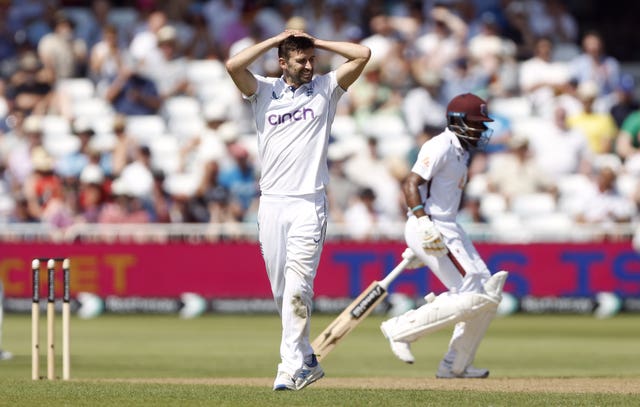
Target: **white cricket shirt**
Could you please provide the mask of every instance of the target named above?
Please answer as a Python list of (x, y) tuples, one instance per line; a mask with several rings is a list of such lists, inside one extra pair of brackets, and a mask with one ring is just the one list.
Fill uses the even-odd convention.
[(443, 132), (424, 143), (420, 150), (412, 171), (428, 181), (419, 187), (420, 195), (426, 212), (431, 218), (443, 221), (455, 221), (464, 187), (467, 180), (467, 166), (470, 155), (461, 145), (459, 140), (455, 134), (446, 128)]
[(327, 74), (315, 77), (311, 82), (294, 90), (284, 82), (283, 78), (271, 78), (255, 75), (258, 85), (256, 94), (246, 97), (251, 103), (257, 128), (258, 148), (262, 170), (260, 184), (261, 194), (294, 195), (311, 194), (324, 189), (329, 179), (326, 154), (331, 127), (335, 114), (338, 100), (345, 92), (338, 84), (334, 71)]

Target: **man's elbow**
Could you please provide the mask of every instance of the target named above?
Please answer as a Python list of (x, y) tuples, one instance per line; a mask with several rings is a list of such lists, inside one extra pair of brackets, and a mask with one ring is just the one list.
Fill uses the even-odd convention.
[(370, 48), (366, 46), (363, 46), (364, 50), (364, 59), (368, 62), (371, 57), (371, 53), (372, 53)]
[(228, 73), (232, 75), (237, 74), (242, 71), (245, 68), (237, 62), (237, 60), (232, 57), (225, 61), (225, 67)]
[(361, 45), (362, 51), (361, 50), (361, 55), (359, 58), (362, 62), (362, 64), (366, 64), (370, 59), (371, 57), (371, 50), (369, 47)]

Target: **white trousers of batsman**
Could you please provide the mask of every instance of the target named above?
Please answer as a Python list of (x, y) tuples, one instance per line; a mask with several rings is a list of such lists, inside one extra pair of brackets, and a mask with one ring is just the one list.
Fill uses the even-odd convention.
[(411, 343), (426, 335), (444, 328), (462, 322), (466, 324), (464, 335), (451, 344), (455, 347), (455, 357), (452, 364), (452, 372), (463, 373), (472, 362), (479, 344), (496, 312), (498, 306), (502, 298), (502, 292), (508, 273), (504, 271), (500, 271), (491, 276), (484, 285), (484, 293), (466, 292), (462, 293), (446, 292), (436, 296), (432, 293), (426, 296), (427, 303), (417, 309), (409, 311), (402, 315), (383, 322), (381, 327), (386, 337), (392, 341), (406, 343)]

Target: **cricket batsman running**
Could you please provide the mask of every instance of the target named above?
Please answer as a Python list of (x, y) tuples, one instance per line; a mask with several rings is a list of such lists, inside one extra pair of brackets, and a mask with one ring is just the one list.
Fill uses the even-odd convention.
[(450, 325), (455, 324), (448, 351), (438, 366), (436, 378), (486, 378), (489, 374), (488, 369), (474, 368), (472, 364), (479, 345), (496, 313), (502, 294), (502, 289), (508, 274), (504, 271), (497, 272), (492, 276), (467, 235), (455, 221), (466, 180), (471, 151), (484, 149), (492, 133), (485, 123), (493, 121), (488, 115), (486, 102), (477, 96), (469, 93), (454, 97), (447, 106), (447, 128), (441, 133), (424, 143), (410, 174), (403, 183), (403, 190), (408, 208), (408, 219), (405, 226), (405, 238), (408, 248), (403, 257), (408, 258), (413, 250), (418, 261), (412, 261), (413, 266), (426, 265), (450, 291), (436, 296), (432, 294), (427, 295), (425, 305), (382, 323), (381, 330), (390, 343), (393, 353), (404, 362), (413, 363), (414, 359), (410, 349), (410, 343), (425, 335)]
[[(258, 215), (259, 240), (273, 295), (282, 321), (281, 357), (273, 387), (274, 390), (299, 390), (325, 376), (309, 340), (313, 285), (324, 241), (327, 218), (327, 202), (325, 189), (329, 179), (327, 160), (328, 142), (338, 100), (361, 73), (370, 57), (370, 48), (354, 43), (321, 40), (299, 30), (286, 30), (280, 34), (245, 49), (227, 60), (226, 68), (237, 87), (251, 104), (257, 131), (259, 156), (262, 166), (260, 184), (261, 194)], [(283, 75), (279, 78), (269, 78), (254, 74), (247, 69), (256, 59), (274, 47), (278, 48), (278, 60)], [(315, 53), (316, 48), (336, 53), (347, 60), (335, 70), (314, 77)]]

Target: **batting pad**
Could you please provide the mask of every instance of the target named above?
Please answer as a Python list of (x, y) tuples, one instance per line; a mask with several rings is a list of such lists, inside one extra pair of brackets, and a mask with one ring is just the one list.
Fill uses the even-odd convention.
[(451, 370), (456, 374), (462, 374), (475, 358), (477, 350), (491, 322), (495, 318), (497, 307), (495, 308), (488, 308), (480, 313), (475, 317), (465, 322), (459, 334), (455, 332), (449, 347), (455, 349), (455, 357), (452, 364)]
[(423, 336), (459, 322), (473, 319), (482, 314), (494, 314), (501, 299), (502, 289), (508, 273), (501, 271), (490, 278), (485, 285), (485, 293), (457, 293), (447, 292), (439, 295), (432, 301), (427, 303), (416, 310), (412, 310), (400, 316), (395, 318), (395, 323), (387, 324), (387, 334), (391, 335), (393, 340), (404, 342), (412, 342)]

